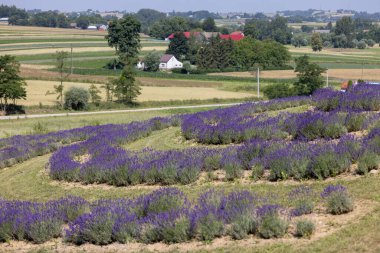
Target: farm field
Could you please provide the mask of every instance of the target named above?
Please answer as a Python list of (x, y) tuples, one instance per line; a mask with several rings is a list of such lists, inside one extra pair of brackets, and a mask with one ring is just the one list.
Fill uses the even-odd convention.
[[(2, 197), (0, 214), (8, 213), (3, 220), (14, 224), (13, 216), (23, 225), (16, 231), (0, 225), (0, 238), (12, 238), (6, 243), (0, 244), (0, 251), (13, 252), (41, 251), (46, 252), (122, 252), (126, 250), (133, 252), (239, 251), (244, 252), (378, 252), (380, 205), (379, 199), (380, 159), (379, 144), (380, 116), (379, 91), (377, 87), (364, 85), (356, 87), (345, 94), (327, 89), (321, 90), (312, 97), (297, 97), (200, 112), (184, 110), (78, 117), (63, 119), (27, 119), (0, 122), (1, 134), (9, 137), (0, 139), (0, 187)], [(314, 223), (315, 229), (310, 238), (296, 238), (296, 222), (305, 219)], [(266, 234), (265, 220), (276, 219), (282, 227), (276, 238)], [(257, 222), (257, 229), (242, 228), (238, 220), (242, 218)], [(336, 200), (342, 210), (332, 216), (329, 203)], [(136, 233), (117, 224), (132, 224), (138, 229)], [(45, 219), (55, 227), (43, 227)], [(204, 229), (203, 223), (216, 230)], [(26, 220), (27, 215), (32, 215), (36, 219)], [(155, 231), (153, 238), (147, 226)], [(356, 96), (355, 102), (345, 98)], [(175, 228), (174, 233), (165, 232)], [(114, 168), (129, 168), (122, 171)], [(21, 203), (16, 200), (31, 201)], [(65, 129), (69, 131), (54, 132)]]
[[(215, 98), (222, 99), (243, 98), (252, 97), (251, 93), (224, 91), (216, 88), (196, 87), (157, 87), (143, 86), (141, 92), (142, 94), (137, 98), (137, 102), (156, 101), (185, 100), (197, 99), (202, 100), (212, 99)], [(29, 106), (42, 104), (45, 105), (52, 105), (56, 104), (56, 94), (46, 95), (47, 91), (53, 91), (55, 85), (59, 85), (60, 82), (54, 81), (27, 80), (27, 96), (26, 100), (20, 101), (20, 104)], [(89, 88), (91, 83), (65, 82), (65, 89), (76, 86), (76, 87)], [(101, 92), (102, 99), (105, 99), (105, 92)], [(101, 89), (101, 84), (94, 84), (100, 89)]]
[[(360, 79), (372, 81), (380, 81), (380, 69), (329, 69), (328, 74), (330, 79), (343, 80), (356, 80)], [(260, 77), (268, 79), (289, 79), (296, 78), (296, 73), (291, 70), (276, 70), (272, 71), (260, 71)], [(213, 73), (209, 75), (217, 76), (240, 77), (252, 77), (252, 73), (248, 72), (228, 72), (224, 73)], [(326, 72), (322, 76), (327, 76)]]

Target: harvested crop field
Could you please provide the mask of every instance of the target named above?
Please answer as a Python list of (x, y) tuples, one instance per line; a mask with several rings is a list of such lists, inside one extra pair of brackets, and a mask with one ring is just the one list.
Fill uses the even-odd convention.
[[(380, 80), (380, 69), (330, 69), (328, 72), (330, 78), (341, 80), (349, 80), (347, 79), (355, 80), (362, 79), (367, 80), (371, 80), (375, 81)], [(292, 70), (276, 70), (272, 71), (260, 71), (260, 78), (277, 79), (287, 79), (296, 78), (296, 73)], [(252, 77), (255, 75), (251, 72), (230, 72), (226, 73), (213, 73), (209, 75), (219, 76), (240, 77)], [(324, 75), (326, 78), (326, 72)]]
[[(30, 55), (47, 54), (51, 53), (52, 54), (56, 53), (58, 51), (66, 51), (68, 52), (72, 49), (69, 47), (64, 47), (60, 48), (54, 48), (32, 49), (19, 50), (5, 51), (0, 51), (0, 55), (11, 54), (16, 56), (21, 55)], [(79, 48), (74, 48), (73, 52), (77, 53), (86, 52), (101, 52), (101, 51), (105, 52), (114, 51), (114, 49), (109, 47), (81, 47)], [(163, 51), (167, 49), (167, 46), (146, 46), (148, 47), (144, 47), (140, 50), (145, 51), (153, 51), (151, 50)]]
[[(196, 87), (149, 87), (143, 86), (141, 92), (142, 94), (138, 97), (137, 101), (141, 102), (150, 101), (159, 101), (182, 100), (189, 100), (194, 99), (203, 100), (217, 98), (221, 99), (244, 98), (250, 97), (253, 95), (249, 93), (235, 92), (223, 91), (216, 88)], [(25, 105), (39, 105), (40, 102), (44, 105), (54, 105), (56, 102), (56, 94), (46, 95), (47, 91), (54, 91), (54, 86), (59, 84), (59, 82), (53, 81), (27, 80), (27, 100), (20, 101), (20, 104)], [(65, 91), (71, 87), (81, 87), (87, 89), (90, 87), (91, 83), (65, 82)], [(102, 97), (105, 98), (104, 92), (101, 93)], [(100, 88), (101, 84), (95, 84)]]

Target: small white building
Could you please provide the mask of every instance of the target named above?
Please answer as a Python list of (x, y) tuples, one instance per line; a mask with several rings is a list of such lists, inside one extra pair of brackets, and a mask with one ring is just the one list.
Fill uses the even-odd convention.
[(89, 26), (88, 26), (87, 30), (94, 30), (94, 31), (98, 30), (97, 26), (91, 25)]
[(3, 18), (0, 18), (0, 24), (7, 25), (9, 24), (9, 18), (5, 18), (7, 17)]
[(145, 70), (145, 63), (143, 61), (139, 61), (136, 66), (137, 69), (141, 70)]
[(182, 63), (176, 59), (176, 58), (174, 55), (166, 54), (162, 56), (160, 60), (160, 64), (159, 66), (160, 70), (169, 70), (178, 68), (182, 68), (183, 67), (183, 63)]

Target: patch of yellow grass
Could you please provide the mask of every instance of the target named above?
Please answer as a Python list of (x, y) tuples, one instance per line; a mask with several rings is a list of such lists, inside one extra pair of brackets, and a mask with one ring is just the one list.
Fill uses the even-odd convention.
[[(238, 92), (234, 92), (218, 90), (217, 88), (193, 87), (149, 87), (143, 86), (141, 92), (142, 94), (136, 99), (140, 102), (149, 101), (159, 101), (182, 100), (198, 99), (202, 100), (216, 98), (224, 99), (235, 98), (242, 98), (251, 97), (253, 94)], [(54, 91), (54, 85), (59, 85), (60, 82), (53, 81), (27, 80), (27, 99), (18, 102), (23, 105), (38, 105), (40, 102), (44, 105), (54, 105), (56, 102), (56, 95), (46, 95), (46, 91)], [(90, 83), (64, 82), (65, 90), (66, 90), (73, 86), (88, 89), (91, 85)], [(101, 95), (103, 99), (106, 97), (103, 89)], [(100, 89), (101, 84), (94, 84)]]

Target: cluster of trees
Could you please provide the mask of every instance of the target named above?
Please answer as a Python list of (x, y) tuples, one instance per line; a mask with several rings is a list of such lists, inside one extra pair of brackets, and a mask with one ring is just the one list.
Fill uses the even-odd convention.
[(290, 59), (290, 54), (285, 46), (273, 40), (265, 40), (263, 41), (257, 40), (249, 36), (240, 41), (224, 40), (217, 36), (211, 38), (207, 40), (200, 40), (196, 36), (192, 36), (188, 39), (181, 33), (176, 33), (168, 48), (167, 53), (172, 54), (182, 61), (188, 61), (192, 64), (197, 65), (199, 69), (206, 70), (224, 70), (229, 68), (249, 70), (254, 67), (260, 67), (265, 69), (272, 68), (280, 68), (286, 66), (286, 64)]
[(98, 14), (84, 15), (77, 15), (77, 13), (73, 13), (68, 15), (63, 14), (56, 11), (47, 11), (35, 13), (34, 14), (26, 12), (25, 10), (19, 9), (13, 6), (0, 5), (0, 17), (8, 17), (10, 25), (21, 25), (25, 26), (32, 25), (30, 26), (53, 27), (66, 28), (70, 27), (70, 23), (77, 23), (77, 26), (85, 30), (90, 24), (107, 24), (108, 21), (115, 17), (103, 17)]
[(252, 19), (247, 21), (244, 29), (244, 33), (246, 36), (250, 36), (259, 40), (271, 39), (283, 44), (290, 44), (292, 36), (292, 32), (288, 25), (288, 20), (284, 17), (279, 16), (275, 16), (272, 20), (268, 19)]

